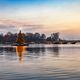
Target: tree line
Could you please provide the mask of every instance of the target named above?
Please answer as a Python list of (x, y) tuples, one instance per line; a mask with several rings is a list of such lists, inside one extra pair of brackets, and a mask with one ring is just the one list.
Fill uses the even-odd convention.
[[(59, 35), (59, 33), (53, 33), (49, 36), (48, 37), (44, 34), (36, 33), (32, 34), (34, 33), (22, 33), (23, 37), (25, 41), (25, 43), (52, 43), (57, 41), (58, 42), (60, 40)], [(16, 43), (16, 38), (17, 40), (18, 35), (19, 34), (15, 33), (14, 34), (10, 32), (6, 33), (4, 36), (4, 34), (0, 34), (0, 44), (11, 44)]]

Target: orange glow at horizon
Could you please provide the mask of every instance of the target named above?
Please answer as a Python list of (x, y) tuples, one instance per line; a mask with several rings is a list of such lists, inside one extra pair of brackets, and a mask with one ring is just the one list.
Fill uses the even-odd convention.
[[(5, 32), (6, 30), (7, 29), (1, 27), (3, 27), (5, 26), (6, 28), (7, 26), (10, 32), (12, 28), (15, 27), (15, 30), (13, 31), (17, 32), (18, 30), (22, 30), (24, 32), (38, 32), (43, 33), (43, 32), (48, 34), (50, 33), (57, 32), (61, 32), (59, 33), (63, 32), (67, 34), (68, 32), (73, 34), (74, 32), (77, 33), (77, 32), (80, 33), (80, 4), (78, 3), (68, 4), (70, 3), (66, 4), (68, 3), (60, 5), (54, 6), (49, 6), (51, 5), (47, 6), (48, 5), (39, 6), (36, 8), (35, 6), (31, 8), (32, 7), (27, 7), (29, 8), (25, 7), (25, 9), (23, 5), (23, 7), (18, 7), (20, 8), (15, 14), (15, 10), (14, 9), (14, 14), (9, 14), (9, 12), (7, 16), (2, 16), (2, 18), (0, 18), (0, 25), (2, 26), (0, 26), (2, 30)], [(9, 28), (10, 26), (14, 26), (10, 29)], [(5, 31), (3, 30), (4, 29), (5, 29)]]

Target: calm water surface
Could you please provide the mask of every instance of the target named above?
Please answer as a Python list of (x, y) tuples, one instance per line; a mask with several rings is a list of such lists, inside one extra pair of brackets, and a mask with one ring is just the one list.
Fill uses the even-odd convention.
[(35, 45), (31, 45), (27, 47), (21, 46), (12, 47), (8, 46), (0, 46), (0, 80), (80, 80), (80, 45), (76, 44), (77, 45), (52, 45), (54, 44), (49, 45), (37, 44)]

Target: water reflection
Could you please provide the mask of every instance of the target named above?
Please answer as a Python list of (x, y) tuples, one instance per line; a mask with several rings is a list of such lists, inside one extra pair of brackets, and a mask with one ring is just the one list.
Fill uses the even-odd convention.
[(26, 54), (31, 55), (37, 56), (35, 57), (37, 58), (41, 56), (44, 56), (46, 51), (46, 48), (44, 47), (41, 48), (37, 47), (33, 48), (35, 47), (30, 47), (26, 48), (26, 49), (28, 53)]
[[(12, 60), (10, 61), (18, 59), (20, 63), (23, 61), (23, 58), (24, 60), (29, 59), (34, 59), (32, 58), (36, 59), (41, 57), (42, 55), (43, 57), (47, 54), (48, 54), (54, 57), (58, 57), (59, 56), (60, 48), (59, 46), (58, 48), (58, 45), (50, 47), (46, 47), (42, 45), (43, 46), (37, 47), (32, 47), (18, 46), (14, 47), (10, 46), (11, 47), (3, 46), (5, 47), (0, 47), (0, 55), (5, 55), (5, 58), (8, 60)], [(24, 55), (24, 58), (23, 57)]]
[(57, 44), (56, 46), (47, 48), (47, 51), (51, 53), (56, 57), (60, 56), (59, 55), (60, 46), (59, 48)]
[(25, 47), (23, 46), (16, 46), (16, 53), (18, 57), (19, 62), (21, 63), (22, 61), (23, 56), (25, 52)]
[[(41, 46), (36, 47), (36, 44), (35, 47), (30, 46), (26, 47), (22, 46), (11, 47), (10, 45), (10, 47), (6, 46), (2, 47), (0, 45), (0, 80), (80, 80), (80, 45), (78, 46), (77, 44), (76, 46), (72, 45), (58, 45), (54, 46), (53, 43), (51, 46), (51, 44), (49, 45), (48, 46), (47, 45)], [(21, 64), (22, 60), (23, 62), (20, 66), (18, 63), (18, 59)], [(6, 58), (4, 61), (3, 57), (7, 57)], [(47, 46), (46, 48), (45, 46), (46, 46)]]
[(59, 55), (59, 49), (61, 49), (57, 46), (55, 47), (39, 47), (41, 48), (37, 47), (33, 48), (34, 47), (30, 48), (32, 47), (28, 48), (26, 48), (26, 49), (28, 53), (29, 54), (33, 54), (37, 56), (42, 56), (40, 55), (45, 56), (46, 54), (46, 52), (56, 57), (60, 56)]

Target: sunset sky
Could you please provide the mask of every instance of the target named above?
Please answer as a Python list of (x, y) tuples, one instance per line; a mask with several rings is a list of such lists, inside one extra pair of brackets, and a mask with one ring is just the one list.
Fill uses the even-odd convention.
[(48, 35), (51, 33), (56, 32), (60, 32), (61, 36), (64, 38), (68, 38), (75, 39), (80, 38), (80, 0), (0, 0), (0, 33), (5, 32), (11, 31), (12, 32), (18, 32), (21, 28), (23, 32), (34, 32), (32, 33), (37, 32), (44, 33)]

